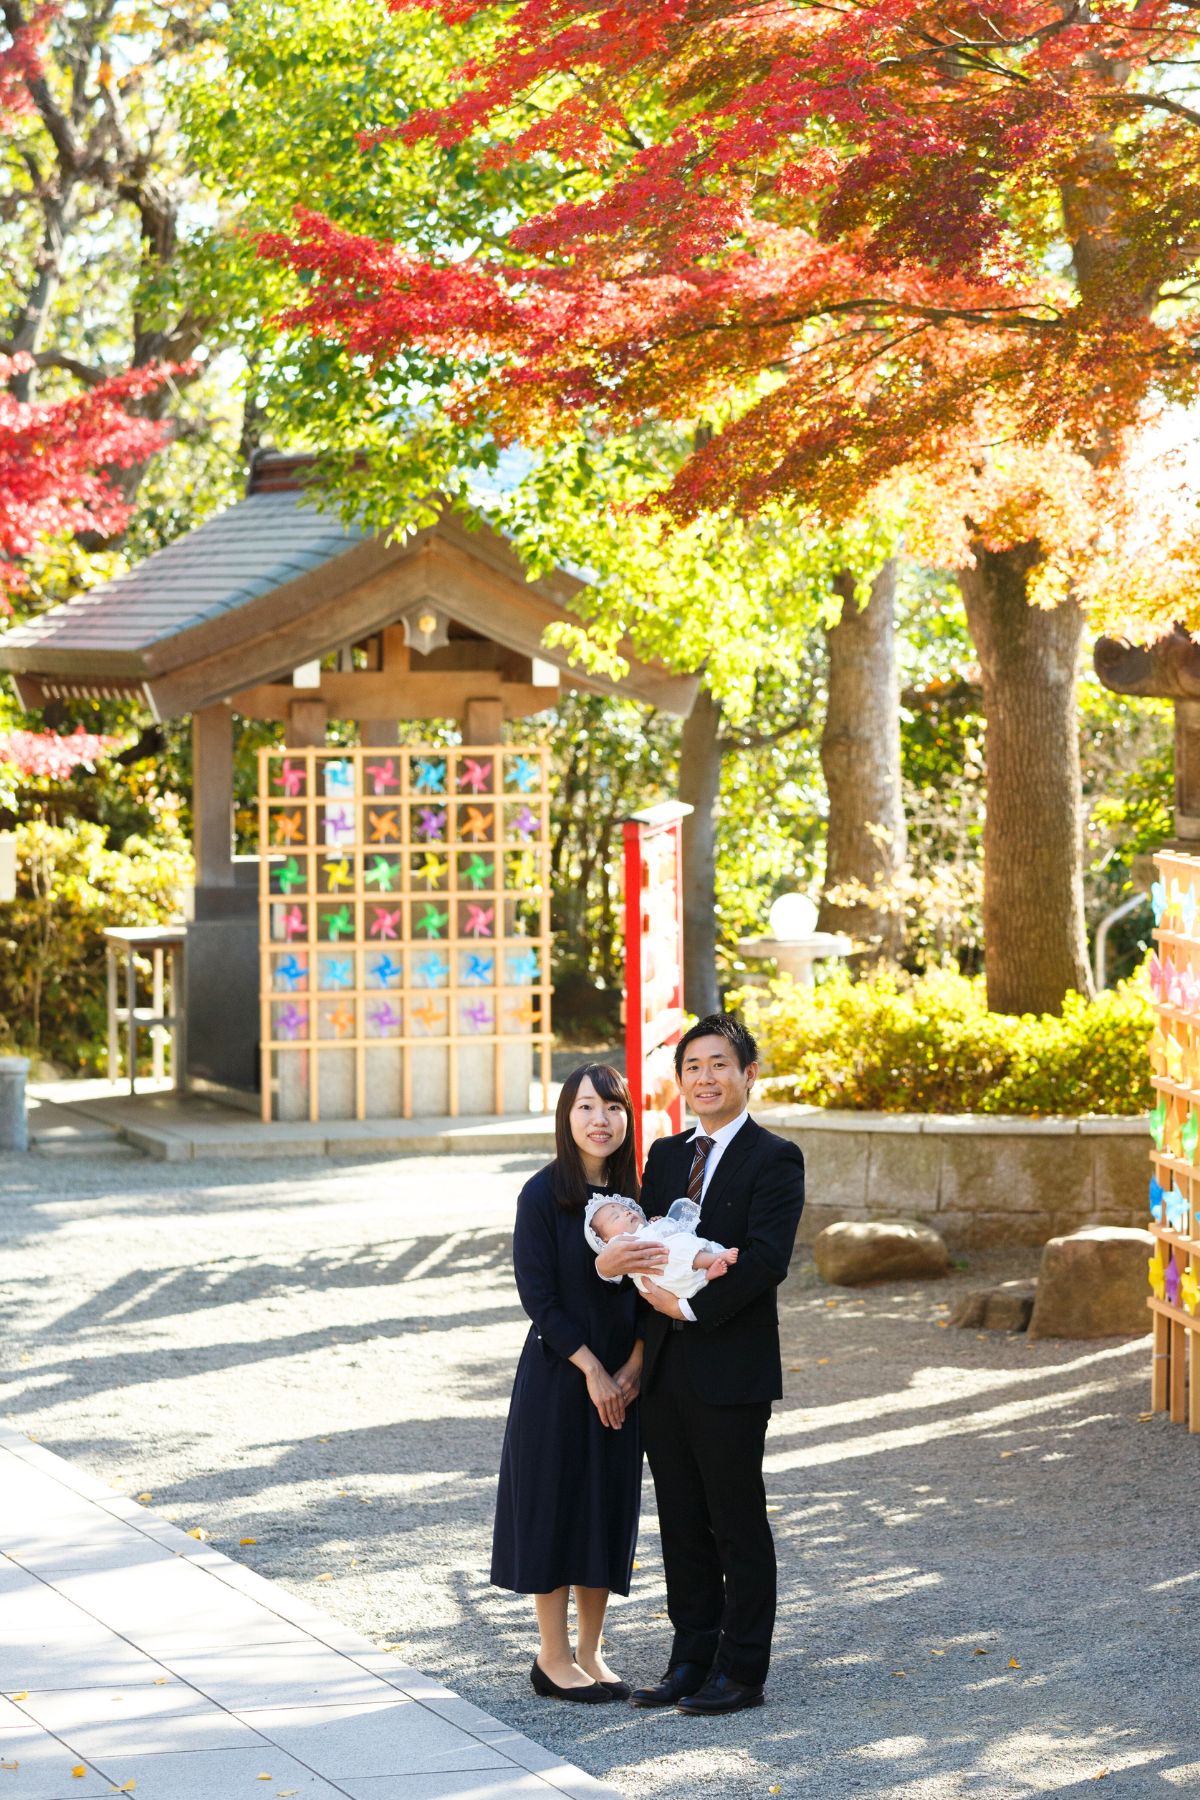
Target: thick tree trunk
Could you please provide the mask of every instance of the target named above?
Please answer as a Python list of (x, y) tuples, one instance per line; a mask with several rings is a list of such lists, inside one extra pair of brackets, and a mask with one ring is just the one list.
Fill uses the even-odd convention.
[(1068, 991), (1091, 992), (1083, 907), (1080, 768), (1075, 684), (1085, 616), (1071, 601), (1049, 611), (1028, 604), (1028, 579), (1040, 551), (1028, 543), (998, 552), (975, 546), (976, 566), (959, 576), (969, 625), (980, 660), (986, 728), (987, 807), (984, 834), (984, 941), (988, 1004), (996, 1012), (1059, 1012)]
[(877, 572), (866, 607), (855, 605), (853, 577), (846, 573), (834, 581), (844, 605), (840, 621), (826, 632), (828, 652), (828, 705), (820, 752), (829, 803), (825, 881), (819, 916), (819, 929), (845, 932), (885, 957), (897, 958), (903, 949), (904, 915), (895, 883), (906, 862), (906, 831), (901, 787), (899, 693), (894, 644), (895, 561), (890, 560)]
[(720, 705), (702, 684), (692, 710), (681, 726), (679, 798), (695, 809), (683, 823), (684, 1001), (686, 1008), (700, 1017), (720, 1009), (716, 967), (716, 810), (719, 797), (722, 757)]

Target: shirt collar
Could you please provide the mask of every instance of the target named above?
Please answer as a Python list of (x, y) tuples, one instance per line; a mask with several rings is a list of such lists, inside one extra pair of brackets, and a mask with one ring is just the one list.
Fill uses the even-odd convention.
[(715, 1146), (723, 1150), (750, 1117), (749, 1109), (745, 1107), (736, 1118), (715, 1131), (707, 1133), (699, 1123), (690, 1134), (688, 1141), (693, 1143), (699, 1135), (711, 1136)]

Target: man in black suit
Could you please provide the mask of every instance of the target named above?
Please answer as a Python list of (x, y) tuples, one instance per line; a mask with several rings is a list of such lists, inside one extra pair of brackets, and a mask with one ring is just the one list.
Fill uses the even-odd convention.
[[(747, 1029), (728, 1014), (703, 1018), (684, 1035), (676, 1054), (676, 1076), (697, 1128), (654, 1143), (648, 1155), (640, 1203), (651, 1218), (685, 1195), (702, 1202), (698, 1233), (741, 1252), (728, 1273), (684, 1302), (647, 1280), (646, 1297), (652, 1309), (646, 1329), (641, 1408), (643, 1436), (656, 1490), (673, 1643), (668, 1671), (658, 1686), (634, 1691), (634, 1705), (674, 1705), (691, 1715), (732, 1712), (763, 1703), (776, 1605), (776, 1565), (761, 1468), (771, 1403), (783, 1394), (775, 1289), (785, 1279), (804, 1200), (803, 1156), (797, 1146), (759, 1127), (746, 1107), (757, 1072), (757, 1046)], [(612, 1243), (597, 1261), (597, 1272), (607, 1278), (654, 1269), (653, 1246)]]

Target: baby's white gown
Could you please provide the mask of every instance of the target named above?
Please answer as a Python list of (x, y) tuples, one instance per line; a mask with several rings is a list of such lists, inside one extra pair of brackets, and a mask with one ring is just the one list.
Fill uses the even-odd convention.
[[(673, 1203), (665, 1218), (648, 1222), (630, 1234), (621, 1234), (640, 1240), (664, 1244), (668, 1251), (668, 1260), (665, 1270), (650, 1279), (680, 1299), (689, 1299), (707, 1284), (707, 1269), (691, 1267), (700, 1250), (720, 1254), (726, 1247), (695, 1234), (694, 1223), (699, 1215), (699, 1207), (693, 1202), (681, 1200)], [(631, 1278), (643, 1292), (647, 1277), (634, 1273)]]

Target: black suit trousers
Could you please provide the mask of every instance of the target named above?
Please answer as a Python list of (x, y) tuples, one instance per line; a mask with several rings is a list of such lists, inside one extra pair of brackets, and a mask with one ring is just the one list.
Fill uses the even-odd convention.
[(776, 1606), (776, 1562), (762, 1476), (765, 1435), (772, 1408), (769, 1401), (717, 1406), (700, 1397), (689, 1380), (678, 1332), (667, 1331), (651, 1390), (640, 1399), (643, 1438), (655, 1486), (666, 1581), (668, 1612), (675, 1632), (670, 1662), (696, 1662), (741, 1682), (756, 1684), (766, 1680)]

